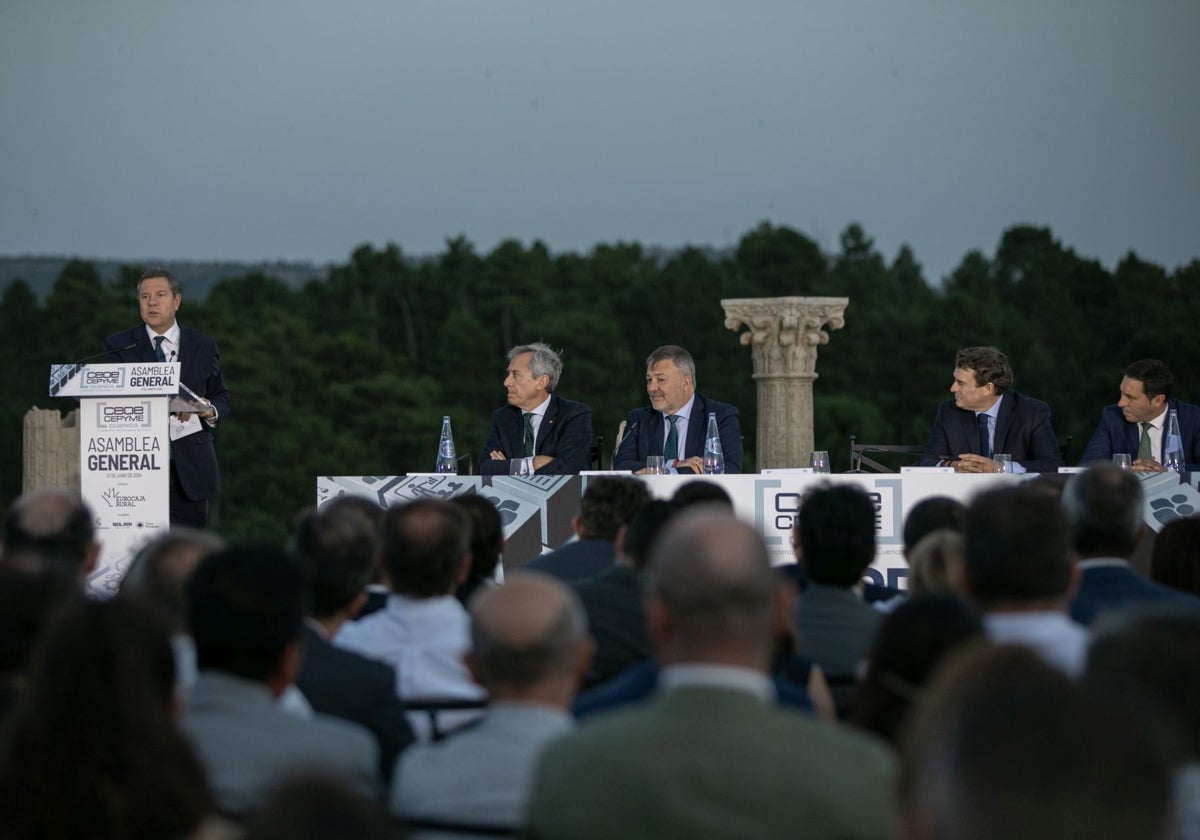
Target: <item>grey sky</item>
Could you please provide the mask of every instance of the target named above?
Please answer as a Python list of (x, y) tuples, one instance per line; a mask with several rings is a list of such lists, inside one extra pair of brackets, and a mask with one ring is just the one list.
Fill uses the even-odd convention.
[(542, 239), (554, 250), (589, 250), (595, 243), (634, 239), (648, 245), (730, 245), (762, 219), (799, 228), (832, 252), (846, 224), (859, 220), (889, 259), (907, 241), (934, 281), (973, 247), (991, 253), (1003, 229), (1020, 222), (1049, 225), (1066, 244), (1109, 265), (1130, 249), (1170, 268), (1200, 256), (1200, 1), (1012, 0), (790, 0), (786, 2), (523, 2), (519, 0), (204, 0), (5, 0), (0, 22), (0, 253), (122, 258), (344, 260), (358, 243), (396, 241), (410, 255), (441, 251), (445, 237), (463, 233), (485, 252), (503, 238)]

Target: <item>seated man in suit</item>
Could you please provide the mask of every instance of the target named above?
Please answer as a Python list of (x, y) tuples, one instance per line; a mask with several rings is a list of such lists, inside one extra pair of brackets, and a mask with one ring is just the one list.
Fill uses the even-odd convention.
[(663, 668), (657, 692), (646, 703), (602, 715), (547, 746), (534, 780), (525, 836), (539, 838), (598, 838), (729, 837), (886, 838), (894, 835), (893, 760), (876, 740), (777, 708), (768, 672), (774, 647), (773, 630), (784, 604), (778, 576), (771, 567), (763, 539), (753, 528), (725, 513), (702, 507), (683, 513), (669, 524), (652, 553), (645, 603), (648, 634)]
[(377, 797), (380, 789), (377, 746), (368, 732), (355, 724), (320, 715), (305, 719), (282, 710), (276, 701), (294, 681), (302, 660), (304, 581), (299, 564), (279, 550), (263, 547), (226, 550), (204, 557), (186, 585), (188, 621), (196, 647), (199, 674), (183, 715), (182, 725), (204, 767), (220, 812), (243, 817), (260, 806), (267, 792), (292, 775), (322, 773), (367, 797)]
[(1160, 360), (1144, 359), (1127, 366), (1120, 384), (1120, 401), (1104, 408), (1100, 422), (1081, 458), (1081, 464), (1110, 460), (1115, 453), (1130, 454), (1134, 472), (1163, 472), (1166, 419), (1170, 408), (1177, 411), (1184, 450), (1185, 469), (1190, 472), (1200, 468), (1200, 408), (1171, 398), (1174, 377), (1169, 368)]
[(300, 522), (295, 539), (295, 552), (307, 575), (307, 607), (304, 662), (296, 684), (314, 710), (357, 723), (372, 733), (379, 748), (381, 774), (385, 784), (390, 780), (396, 757), (414, 738), (397, 693), (394, 667), (333, 645), (331, 639), (367, 599), (366, 585), (375, 566), (379, 538), (361, 518), (336, 510), (309, 514)]
[(478, 470), (481, 475), (509, 474), (511, 459), (529, 459), (532, 473), (551, 475), (576, 474), (588, 467), (592, 440), (591, 413), (586, 405), (565, 399), (553, 394), (562, 372), (562, 362), (557, 353), (543, 342), (513, 347), (508, 354), (509, 364), (504, 382), (508, 405), (493, 412), (491, 429), (479, 459)]
[(646, 388), (652, 406), (633, 410), (628, 414), (623, 436), (613, 461), (613, 469), (643, 472), (649, 455), (662, 455), (669, 473), (698, 474), (703, 472), (702, 461), (709, 413), (715, 413), (727, 474), (741, 473), (743, 450), (738, 409), (732, 406), (709, 399), (696, 392), (696, 376), (694, 360), (688, 351), (676, 345), (666, 345), (652, 352), (646, 362)]
[(1072, 542), (1080, 575), (1080, 583), (1070, 604), (1071, 617), (1080, 624), (1091, 625), (1105, 613), (1151, 602), (1200, 611), (1200, 598), (1170, 588), (1142, 577), (1130, 565), (1129, 561), (1145, 529), (1142, 519), (1143, 495), (1139, 478), (1111, 464), (1099, 462), (1081, 474), (1072, 477), (1063, 493), (1063, 506), (1071, 526)]
[(993, 459), (996, 453), (1011, 454), (1014, 472), (1055, 472), (1063, 462), (1052, 426), (1048, 404), (1012, 391), (1014, 376), (1007, 359), (996, 347), (965, 347), (956, 354), (951, 392), (954, 396), (939, 406), (921, 464), (952, 466), (956, 472), (983, 473), (997, 471)]

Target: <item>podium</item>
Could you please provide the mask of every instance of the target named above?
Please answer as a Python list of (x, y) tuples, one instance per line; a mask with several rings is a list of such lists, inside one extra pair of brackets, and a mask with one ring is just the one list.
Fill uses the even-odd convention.
[(169, 529), (169, 486), (170, 440), (168, 416), (180, 392), (180, 363), (147, 363), (53, 365), (50, 372), (50, 396), (78, 398), (79, 404), (80, 460), (80, 494), (92, 513), (100, 552), (97, 566), (88, 577), (88, 593), (102, 597), (114, 595), (135, 554), (147, 541)]

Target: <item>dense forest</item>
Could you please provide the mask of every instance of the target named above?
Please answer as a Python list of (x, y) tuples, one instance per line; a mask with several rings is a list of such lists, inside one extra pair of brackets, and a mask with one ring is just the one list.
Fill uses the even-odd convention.
[[(939, 289), (930, 285), (907, 246), (889, 262), (857, 224), (847, 228), (834, 255), (798, 231), (765, 223), (746, 234), (729, 257), (690, 247), (665, 257), (632, 243), (597, 245), (590, 254), (552, 254), (543, 244), (506, 241), (484, 255), (460, 236), (433, 260), (410, 261), (397, 245), (361, 247), (323, 279), (295, 288), (262, 273), (226, 278), (203, 301), (185, 296), (178, 320), (216, 338), (234, 410), (217, 435), (224, 487), (217, 529), (229, 538), (280, 540), (300, 508), (314, 500), (315, 475), (389, 473), (432, 470), (442, 414), (451, 415), (459, 454), (479, 453), (493, 409), (503, 404), (504, 352), (511, 345), (540, 339), (562, 349), (565, 369), (558, 392), (589, 404), (607, 453), (625, 412), (643, 403), (643, 362), (649, 351), (664, 343), (682, 344), (695, 355), (699, 391), (741, 407), (748, 470), (754, 469), (756, 397), (749, 350), (723, 324), (722, 298), (795, 295), (847, 295), (846, 325), (821, 349), (814, 392), (816, 446), (832, 451), (835, 471), (847, 468), (848, 434), (869, 442), (924, 443), (936, 404), (948, 396), (954, 351), (968, 344), (995, 344), (1007, 352), (1015, 370), (1017, 389), (1049, 401), (1060, 440), (1072, 435), (1076, 457), (1094, 428), (1103, 404), (1115, 401), (1123, 366), (1140, 357), (1161, 357), (1175, 370), (1183, 399), (1199, 399), (1200, 346), (1190, 330), (1200, 319), (1200, 259), (1171, 273), (1130, 253), (1111, 271), (1074, 253), (1044, 228), (1017, 226), (1004, 232), (993, 256), (970, 251)], [(47, 396), (48, 366), (98, 353), (106, 336), (138, 322), (135, 287), (143, 266), (128, 266), (108, 282), (86, 261), (69, 262), (43, 301), (20, 280), (9, 284), (0, 300), (0, 344), (6, 363), (0, 419), (0, 506), (20, 493), (22, 417), (31, 406), (72, 408)]]

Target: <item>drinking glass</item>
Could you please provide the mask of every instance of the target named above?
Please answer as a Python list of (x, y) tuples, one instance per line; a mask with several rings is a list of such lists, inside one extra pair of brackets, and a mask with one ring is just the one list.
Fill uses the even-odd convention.
[(1012, 459), (1011, 454), (1002, 453), (998, 453), (994, 455), (995, 472), (1000, 473), (1013, 473)]
[(509, 476), (530, 476), (533, 474), (531, 458), (512, 458), (509, 462)]
[(664, 464), (664, 456), (660, 455), (649, 455), (646, 459), (646, 470), (647, 474), (657, 475), (661, 475), (665, 473)]
[(827, 474), (831, 473), (828, 451), (818, 450), (811, 453), (811, 465), (814, 473)]
[(1132, 456), (1128, 453), (1117, 453), (1112, 455), (1112, 463), (1123, 470), (1132, 470)]

